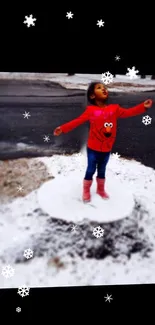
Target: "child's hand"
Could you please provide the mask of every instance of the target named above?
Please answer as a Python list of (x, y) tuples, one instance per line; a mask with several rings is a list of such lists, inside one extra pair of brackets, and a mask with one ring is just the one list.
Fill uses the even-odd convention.
[(55, 136), (59, 136), (62, 132), (61, 127), (57, 127), (54, 131), (53, 133)]
[(146, 100), (144, 103), (144, 107), (146, 108), (150, 108), (152, 105), (152, 100), (150, 99)]

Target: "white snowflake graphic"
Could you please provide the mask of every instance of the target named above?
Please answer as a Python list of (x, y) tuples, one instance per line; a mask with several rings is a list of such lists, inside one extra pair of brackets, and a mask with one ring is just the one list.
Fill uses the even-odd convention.
[(29, 290), (30, 290), (26, 285), (22, 285), (24, 286), (20, 286), (18, 289), (18, 292), (17, 293), (22, 297), (28, 296), (29, 294)]
[(97, 26), (102, 27), (104, 26), (105, 22), (101, 20), (98, 20), (97, 22)]
[(128, 73), (127, 71), (126, 76), (129, 76), (130, 79), (137, 79), (138, 78), (137, 74), (139, 71), (140, 70), (135, 70), (135, 68), (133, 65), (132, 69), (128, 68), (127, 67)]
[(77, 227), (77, 225), (73, 225), (71, 228), (71, 232), (74, 232), (74, 234), (77, 230), (78, 225)]
[(23, 115), (25, 119), (26, 117), (27, 119), (31, 116), (28, 111), (28, 113), (27, 113), (26, 111)]
[(50, 140), (49, 136), (46, 136), (45, 134), (44, 138), (44, 142), (46, 142), (50, 141)]
[(19, 307), (17, 307), (16, 310), (16, 312), (19, 312), (17, 313), (21, 312), (21, 308)]
[(104, 229), (102, 227), (98, 226), (94, 228), (93, 231), (93, 235), (97, 238), (103, 237), (104, 231)]
[(35, 17), (34, 19), (32, 14), (29, 16), (25, 16), (25, 19), (24, 24), (27, 24), (27, 27), (34, 26), (35, 26), (35, 23), (33, 23), (37, 20), (36, 19)]
[(117, 153), (113, 153), (112, 156), (114, 158), (118, 160), (120, 157), (120, 155), (116, 152)]
[(105, 85), (109, 84), (113, 82), (113, 76), (109, 71), (105, 73), (102, 73), (101, 79), (102, 81)]
[(142, 118), (142, 123), (146, 125), (147, 125), (151, 124), (152, 118), (149, 116), (147, 115)]
[(22, 186), (18, 186), (17, 189), (18, 193), (19, 192), (23, 191), (23, 187)]
[(11, 265), (6, 265), (6, 266), (2, 268), (2, 273), (1, 274), (6, 278), (10, 278), (14, 276), (15, 269), (13, 269)]
[(119, 61), (120, 60), (120, 56), (116, 55), (115, 58), (116, 61)]
[(29, 248), (25, 250), (23, 256), (28, 259), (32, 258), (33, 256), (33, 251)]
[(68, 19), (72, 19), (74, 14), (71, 12), (67, 12), (66, 16)]
[(110, 302), (110, 300), (113, 300), (112, 295), (108, 295), (108, 293), (106, 297), (103, 297), (107, 300), (104, 300)]

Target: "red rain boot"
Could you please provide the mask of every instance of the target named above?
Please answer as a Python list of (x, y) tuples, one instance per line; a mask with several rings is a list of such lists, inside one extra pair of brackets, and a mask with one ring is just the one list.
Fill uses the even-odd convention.
[(109, 199), (109, 195), (105, 192), (105, 187), (104, 189), (105, 185), (105, 179), (101, 179), (96, 177), (97, 185), (97, 194), (101, 196), (101, 197), (105, 199)]
[(91, 200), (90, 189), (91, 186), (93, 181), (91, 180), (85, 180), (84, 178), (83, 183), (83, 194), (82, 198), (84, 202), (89, 202)]

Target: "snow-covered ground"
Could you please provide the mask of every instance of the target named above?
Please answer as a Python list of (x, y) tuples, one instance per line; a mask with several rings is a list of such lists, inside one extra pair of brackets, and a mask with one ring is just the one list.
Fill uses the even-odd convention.
[[(109, 190), (112, 190), (112, 185), (117, 187), (117, 191), (120, 196), (120, 205), (124, 206), (123, 198), (127, 189), (130, 193), (141, 205), (144, 211), (143, 217), (139, 219), (138, 227), (143, 229), (143, 231), (152, 245), (152, 249), (148, 256), (143, 256), (138, 252), (133, 254), (129, 260), (125, 255), (117, 258), (110, 256), (101, 259), (93, 258), (81, 258), (78, 254), (74, 254), (74, 247), (76, 246), (77, 234), (72, 232), (68, 225), (63, 225), (64, 221), (72, 221), (71, 224), (76, 223), (76, 214), (78, 207), (77, 201), (75, 210), (72, 193), (70, 191), (70, 205), (72, 208), (72, 214), (68, 215), (68, 202), (61, 207), (62, 199), (61, 194), (70, 187), (69, 178), (73, 174), (72, 181), (77, 182), (78, 177), (83, 177), (85, 170), (84, 157), (83, 152), (70, 156), (59, 156), (36, 158), (32, 160), (43, 162), (50, 173), (55, 177), (54, 181), (59, 178), (66, 179), (65, 189), (61, 190), (57, 199), (52, 190), (52, 182), (51, 185), (51, 193), (46, 193), (50, 201), (48, 206), (57, 203), (53, 201), (53, 193), (59, 207), (59, 213), (63, 209), (60, 218), (63, 222), (48, 223), (49, 216), (39, 212), (40, 206), (38, 195), (40, 188), (31, 192), (24, 197), (19, 197), (0, 205), (0, 269), (9, 263), (15, 269), (15, 273), (12, 278), (6, 279), (0, 274), (0, 287), (17, 287), (24, 284), (31, 287), (38, 286), (68, 286), (91, 285), (102, 285), (142, 283), (155, 283), (155, 194), (155, 171), (151, 168), (146, 167), (135, 161), (118, 158), (111, 156), (107, 169), (107, 176), (109, 184)], [(28, 261), (21, 257), (26, 248), (31, 248), (34, 252), (34, 257)], [(133, 201), (130, 200), (123, 211), (125, 218), (125, 212), (129, 215), (130, 205)], [(105, 203), (100, 201), (98, 209), (104, 209), (107, 214), (109, 202), (106, 209)], [(57, 255), (60, 259), (62, 264), (56, 263), (51, 259)], [(88, 246), (95, 244), (93, 236), (91, 235), (88, 242)], [(83, 233), (80, 233), (82, 245), (85, 245), (85, 239)], [(94, 220), (98, 226), (100, 221), (94, 213)], [(89, 206), (88, 211), (93, 219), (92, 212), (93, 207)], [(73, 258), (68, 253), (68, 249), (72, 250)], [(99, 238), (95, 240), (98, 244), (101, 239)], [(75, 194), (80, 197), (80, 191)], [(46, 240), (42, 237), (46, 234)], [(115, 206), (116, 214), (118, 208)], [(52, 218), (57, 218), (53, 214)], [(47, 236), (52, 233), (51, 237)]]
[[(131, 92), (135, 91), (139, 92), (140, 91), (144, 91), (155, 90), (155, 80), (151, 80), (150, 76), (145, 79), (141, 79), (140, 77), (135, 79), (130, 79), (125, 75), (116, 75), (115, 79), (114, 77), (113, 79), (113, 83), (107, 85), (109, 90), (110, 91), (123, 92), (121, 91), (127, 92), (127, 91)], [(101, 79), (101, 74), (75, 74), (74, 76), (60, 75), (51, 76), (50, 80), (58, 82), (63, 86), (70, 89), (82, 89), (86, 90), (88, 86), (89, 83), (93, 81), (100, 81)]]
[[(65, 220), (75, 223), (81, 222), (85, 219), (100, 222), (108, 222), (124, 218), (132, 212), (134, 205), (133, 193), (131, 192), (132, 182), (124, 179), (123, 184), (120, 178), (115, 175), (115, 169), (113, 168), (108, 170), (106, 185), (106, 190), (110, 195), (110, 200), (104, 200), (96, 194), (96, 184), (95, 177), (91, 188), (92, 200), (89, 204), (83, 204), (82, 199), (82, 183), (86, 166), (87, 164), (86, 150), (83, 148), (80, 155), (71, 156), (72, 161), (69, 168), (68, 163), (69, 159), (64, 157), (63, 162), (61, 156), (57, 156), (57, 164), (55, 164), (55, 157), (50, 162), (51, 166), (49, 171), (53, 171), (56, 178), (43, 184), (38, 192), (38, 198), (41, 208), (50, 215)], [(66, 184), (66, 176), (67, 178), (67, 187)]]
[[(72, 76), (68, 76), (67, 74), (63, 73), (18, 73), (0, 72), (0, 79), (16, 80), (20, 80), (49, 81), (54, 81), (59, 83), (66, 88), (73, 89), (87, 89), (88, 85), (91, 81), (100, 81), (101, 79), (102, 73), (100, 74), (76, 74)], [(122, 91), (127, 92), (131, 92), (148, 91), (155, 90), (155, 80), (151, 80), (151, 76), (147, 76), (145, 79), (141, 79), (139, 75), (138, 78), (134, 79), (130, 79), (128, 76), (124, 75), (115, 75), (117, 76), (113, 79), (113, 83), (108, 85), (109, 91), (114, 91), (118, 92)]]

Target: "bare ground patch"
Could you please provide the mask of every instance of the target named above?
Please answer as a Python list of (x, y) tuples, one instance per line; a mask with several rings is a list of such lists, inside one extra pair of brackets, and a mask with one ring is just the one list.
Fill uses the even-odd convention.
[[(15, 198), (19, 197), (23, 197), (40, 187), (42, 183), (48, 180), (54, 178), (49, 174), (45, 165), (41, 162), (33, 158), (31, 159), (22, 158), (20, 159), (1, 161), (0, 164), (0, 195), (1, 199)], [(22, 190), (18, 190), (19, 187), (22, 187)]]

